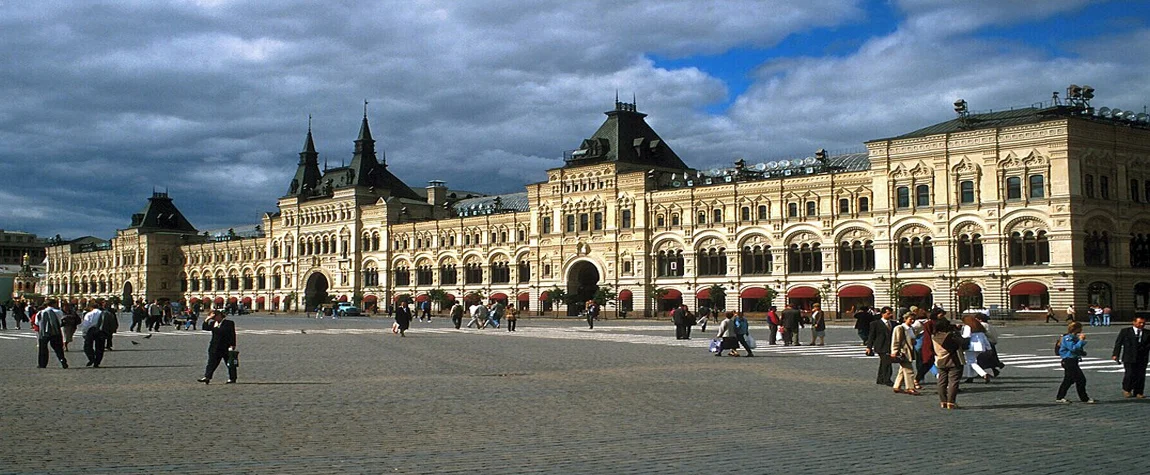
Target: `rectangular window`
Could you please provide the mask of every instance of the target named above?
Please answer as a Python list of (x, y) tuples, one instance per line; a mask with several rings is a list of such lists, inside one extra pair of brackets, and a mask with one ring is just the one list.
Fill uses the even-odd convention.
[(965, 204), (974, 203), (975, 199), (974, 188), (974, 182), (969, 180), (960, 182), (960, 202)]
[(722, 209), (716, 209), (714, 210), (713, 211), (713, 224), (721, 224), (723, 221), (723, 213)]
[(680, 224), (680, 217), (678, 213), (675, 213), (671, 215), (671, 225), (674, 226), (679, 226)]
[(1021, 179), (1018, 177), (1009, 177), (1006, 181), (1007, 200), (1016, 200), (1021, 199), (1022, 192), (1021, 189)]
[(550, 234), (552, 231), (552, 226), (551, 217), (544, 217), (542, 221), (542, 234)]
[(1137, 202), (1141, 202), (1141, 196), (1139, 190), (1139, 181), (1136, 179), (1130, 179), (1130, 194), (1132, 201)]
[(566, 232), (570, 233), (575, 231), (575, 215), (566, 215)]
[(896, 191), (897, 207), (905, 209), (910, 207), (910, 194), (909, 187), (903, 186), (897, 188)]
[(762, 205), (758, 206), (758, 219), (768, 219), (768, 209), (766, 205)]
[(807, 201), (806, 204), (806, 216), (815, 216), (817, 210), (816, 201)]
[(622, 210), (621, 212), (620, 227), (624, 229), (628, 229), (632, 227), (632, 214), (631, 210)]
[(850, 211), (850, 200), (845, 198), (839, 200), (839, 212), (843, 214), (848, 214)]
[(916, 207), (926, 207), (930, 206), (930, 199), (929, 186), (925, 185), (917, 185), (916, 188)]
[(1090, 198), (1094, 198), (1095, 195), (1094, 190), (1094, 179), (1093, 175), (1087, 174), (1084, 178), (1084, 192), (1086, 197)]
[(740, 217), (742, 221), (747, 221), (751, 220), (751, 211), (750, 207), (742, 207), (741, 210), (741, 215)]
[(1041, 198), (1045, 196), (1044, 179), (1043, 175), (1031, 175), (1029, 178), (1029, 198)]
[(656, 216), (656, 225), (657, 227), (661, 227), (665, 226), (665, 219), (664, 215), (661, 214)]
[(788, 203), (788, 217), (798, 217), (798, 208), (797, 203)]
[(704, 211), (700, 211), (697, 215), (697, 219), (696, 224), (699, 225), (705, 224), (706, 220), (706, 214)]
[(588, 213), (581, 213), (579, 216), (579, 231), (583, 232), (588, 231), (590, 226), (590, 221)]
[(1109, 199), (1109, 181), (1107, 176), (1099, 176), (1099, 187), (1100, 195), (1102, 199)]
[(858, 200), (858, 209), (860, 213), (869, 211), (869, 199), (866, 197), (860, 197)]
[(603, 230), (603, 212), (595, 212), (593, 215), (593, 230)]

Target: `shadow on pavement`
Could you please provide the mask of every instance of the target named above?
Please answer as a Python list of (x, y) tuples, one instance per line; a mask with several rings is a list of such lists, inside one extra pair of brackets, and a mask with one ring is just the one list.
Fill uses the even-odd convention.
[(102, 366), (97, 369), (138, 369), (161, 368), (188, 368), (199, 367), (195, 365), (135, 365), (133, 366)]
[(281, 382), (267, 381), (265, 382), (238, 382), (233, 384), (250, 385), (329, 385), (333, 383), (328, 382)]

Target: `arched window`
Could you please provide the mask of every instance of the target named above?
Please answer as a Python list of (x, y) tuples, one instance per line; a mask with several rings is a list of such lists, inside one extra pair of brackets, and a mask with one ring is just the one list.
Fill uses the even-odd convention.
[(773, 257), (770, 251), (770, 245), (757, 245), (753, 246), (746, 246), (742, 249), (741, 258), (741, 271), (743, 275), (763, 275), (770, 274), (773, 266)]
[(1107, 232), (1102, 232), (1094, 231), (1087, 234), (1084, 244), (1084, 260), (1086, 265), (1091, 266), (1099, 266), (1104, 267), (1110, 265), (1109, 260), (1110, 255), (1109, 240), (1109, 236)]
[(1110, 199), (1109, 186), (1109, 180), (1107, 176), (1099, 176), (1099, 185), (1100, 197), (1103, 199)]
[(528, 261), (524, 260), (518, 263), (518, 282), (523, 283), (530, 282), (530, 265)]
[(960, 235), (956, 246), (957, 261), (960, 268), (967, 267), (983, 267), (984, 263), (984, 256), (983, 245), (980, 234), (969, 234)]
[(656, 259), (657, 275), (660, 277), (666, 277), (683, 276), (683, 268), (684, 261), (681, 249), (676, 251), (661, 251), (657, 254)]
[(1139, 180), (1135, 179), (1130, 179), (1130, 196), (1132, 201), (1137, 202), (1141, 202), (1142, 197), (1139, 191)]
[(975, 202), (974, 182), (970, 180), (960, 182), (960, 203), (967, 204)]
[(457, 284), (458, 280), (457, 270), (455, 264), (445, 264), (440, 267), (440, 285), (452, 285)]
[(431, 265), (423, 265), (416, 268), (416, 281), (418, 285), (431, 285), (433, 280), (433, 273)]
[(822, 264), (822, 258), (820, 244), (804, 244), (792, 244), (788, 250), (788, 268), (790, 273), (816, 273), (821, 272)]
[(1085, 196), (1088, 198), (1095, 198), (1094, 187), (1094, 176), (1090, 174), (1086, 174), (1083, 181), (1083, 185)]
[(702, 211), (699, 211), (697, 215), (697, 220), (696, 224), (701, 225), (706, 223), (706, 212)]
[(712, 249), (699, 250), (696, 257), (698, 271), (697, 275), (704, 276), (726, 275), (727, 261), (724, 248), (710, 248)]
[(1014, 266), (1041, 265), (1049, 264), (1050, 260), (1049, 242), (1046, 231), (1031, 231), (1019, 232), (1011, 233), (1009, 248), (1009, 265)]
[(508, 262), (504, 261), (497, 262), (492, 263), (490, 272), (491, 274), (491, 283), (510, 283), (510, 270)]
[(475, 262), (465, 265), (465, 284), (477, 284), (482, 283), (483, 277), (483, 273), (481, 265), (478, 263)]
[(904, 209), (910, 207), (910, 192), (909, 187), (901, 186), (896, 189), (897, 208)]
[(406, 267), (397, 267), (394, 272), (395, 274), (395, 284), (398, 286), (406, 286), (410, 285), (410, 270)]
[(844, 241), (839, 244), (839, 264), (840, 272), (852, 272), (873, 271), (875, 267), (875, 262), (873, 242), (869, 240), (865, 241), (855, 240), (857, 241)]
[(671, 226), (679, 226), (680, 224), (680, 217), (679, 213), (672, 213), (671, 216), (670, 223), (671, 221)]
[(1143, 234), (1137, 234), (1131, 237), (1129, 249), (1131, 267), (1138, 268), (1150, 268), (1150, 236)]
[(933, 267), (933, 244), (930, 237), (925, 237), (921, 238), (917, 237), (909, 238), (904, 237), (899, 242), (899, 264), (902, 269), (925, 269)]

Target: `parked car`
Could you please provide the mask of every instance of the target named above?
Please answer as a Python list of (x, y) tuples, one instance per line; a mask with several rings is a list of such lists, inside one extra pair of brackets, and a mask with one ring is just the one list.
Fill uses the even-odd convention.
[(349, 303), (340, 303), (336, 308), (336, 314), (341, 317), (348, 316), (361, 316), (362, 314), (361, 310), (357, 307)]

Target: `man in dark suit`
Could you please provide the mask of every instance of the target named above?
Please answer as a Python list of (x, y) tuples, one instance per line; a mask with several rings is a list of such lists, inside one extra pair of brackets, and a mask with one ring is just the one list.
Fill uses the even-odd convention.
[(895, 325), (892, 308), (888, 307), (883, 307), (880, 320), (872, 321), (866, 343), (866, 352), (867, 356), (877, 355), (880, 361), (877, 375), (876, 384), (893, 386), (892, 376), (891, 345), (893, 329)]
[(802, 323), (802, 313), (797, 309), (793, 308), (793, 304), (787, 303), (781, 315), (781, 324), (783, 328), (783, 337), (785, 346), (789, 346), (793, 344), (797, 346), (800, 345), (798, 338), (799, 333)]
[(1125, 371), (1122, 384), (1124, 397), (1144, 398), (1144, 390), (1147, 365), (1150, 360), (1150, 337), (1144, 329), (1145, 317), (1136, 317), (1133, 322), (1132, 326), (1121, 330), (1117, 337), (1112, 355), (1112, 359), (1123, 364)]
[[(229, 352), (235, 351), (236, 337), (234, 322), (227, 320), (223, 310), (213, 310), (211, 316), (205, 320), (202, 326), (203, 331), (212, 331), (212, 337), (208, 349), (208, 359), (204, 377), (197, 381), (209, 384), (214, 372), (222, 360), (229, 360)], [(228, 361), (224, 364), (227, 366), (229, 378), (227, 384), (235, 383), (237, 378), (237, 368), (233, 361)]]

